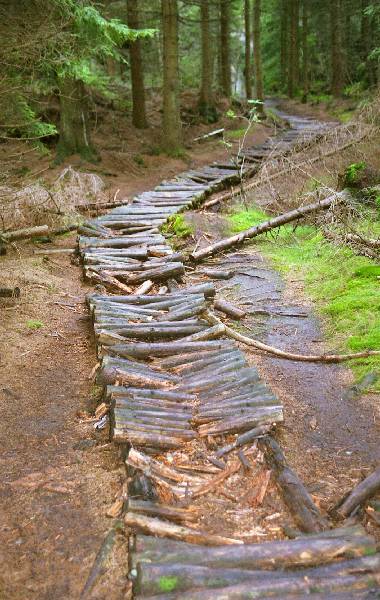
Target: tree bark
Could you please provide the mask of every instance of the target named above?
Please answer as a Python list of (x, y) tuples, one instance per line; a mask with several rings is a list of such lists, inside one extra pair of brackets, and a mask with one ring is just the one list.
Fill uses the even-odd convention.
[(288, 465), (280, 447), (273, 438), (268, 437), (261, 441), (269, 458), (269, 462), (273, 467), (277, 477), (277, 482), (281, 489), (285, 502), (292, 514), (297, 525), (303, 532), (310, 533), (316, 533), (328, 528), (327, 520), (323, 518), (303, 484), (297, 475)]
[[(256, 99), (263, 103), (264, 99), (264, 91), (262, 70), (261, 47), (261, 0), (254, 0), (253, 17), (253, 38), (254, 64), (255, 86), (255, 93)], [(259, 104), (258, 112), (263, 112), (263, 107)]]
[(309, 59), (308, 36), (308, 20), (309, 15), (308, 8), (308, 0), (303, 0), (302, 25), (302, 85), (303, 91), (302, 102), (307, 103), (308, 96), (309, 92)]
[(340, 97), (344, 83), (343, 70), (342, 41), (342, 25), (341, 4), (341, 0), (336, 0), (330, 3), (330, 13), (331, 35), (331, 92), (336, 97)]
[(161, 0), (163, 36), (163, 135), (162, 144), (164, 149), (170, 154), (175, 154), (179, 152), (182, 146), (182, 128), (180, 115), (179, 92), (179, 61), (178, 38), (178, 9), (177, 0)]
[(289, 18), (287, 3), (287, 0), (282, 0), (281, 5), (281, 34), (280, 51), (281, 85), (282, 88), (286, 88), (287, 77), (288, 69), (288, 56), (289, 58), (288, 49), (288, 38), (289, 34), (288, 30)]
[(217, 115), (212, 87), (213, 81), (212, 63), (211, 42), (210, 11), (210, 0), (201, 0), (200, 8), (201, 14), (201, 45), (202, 74), (200, 95), (199, 102), (199, 111), (201, 116), (209, 123), (214, 123), (217, 119)]
[(59, 141), (57, 147), (57, 162), (61, 161), (68, 156), (79, 154), (83, 159), (93, 162), (99, 158), (92, 144), (90, 136), (88, 113), (87, 99), (84, 86), (82, 82), (69, 77), (65, 77), (58, 80), (60, 107)]
[(245, 0), (244, 8), (245, 24), (245, 79), (246, 95), (247, 99), (252, 99), (252, 79), (251, 56), (251, 0)]
[(141, 531), (158, 537), (162, 537), (176, 540), (185, 541), (194, 544), (199, 544), (204, 546), (241, 545), (245, 545), (242, 541), (221, 536), (207, 533), (183, 526), (172, 524), (158, 519), (132, 513), (127, 513), (125, 520), (126, 525), (130, 527), (134, 530)]
[[(137, 128), (142, 129), (147, 127), (145, 95), (144, 78), (144, 70), (142, 56), (141, 40), (138, 37), (135, 41), (130, 43), (129, 53), (130, 55), (130, 64), (132, 87), (132, 99), (133, 103), (132, 116), (133, 125)], [(127, 5), (128, 26), (132, 29), (139, 30), (139, 17), (138, 0), (128, 0)]]
[(288, 97), (293, 98), (295, 94), (298, 81), (297, 82), (299, 71), (299, 56), (298, 47), (299, 49), (298, 41), (299, 37), (298, 33), (299, 19), (299, 0), (290, 0), (290, 20), (289, 43), (289, 48), (288, 59), (289, 63), (288, 78)]
[(220, 39), (221, 61), (221, 85), (223, 94), (229, 99), (231, 96), (231, 62), (230, 39), (230, 33), (231, 13), (230, 0), (220, 0)]
[(132, 557), (133, 564), (140, 562), (151, 562), (163, 564), (176, 563), (194, 565), (206, 565), (210, 568), (267, 569), (271, 570), (291, 568), (311, 567), (333, 563), (340, 558), (349, 558), (366, 556), (376, 552), (376, 544), (373, 537), (367, 536), (358, 537), (349, 534), (331, 538), (325, 537), (321, 536), (304, 536), (295, 540), (269, 541), (264, 543), (246, 544), (239, 546), (232, 546), (226, 545), (219, 548), (203, 548), (190, 544), (157, 539), (145, 536), (138, 536), (136, 551)]
[(380, 489), (380, 466), (378, 469), (361, 482), (358, 485), (348, 496), (335, 512), (342, 518), (347, 518), (355, 509), (372, 496)]

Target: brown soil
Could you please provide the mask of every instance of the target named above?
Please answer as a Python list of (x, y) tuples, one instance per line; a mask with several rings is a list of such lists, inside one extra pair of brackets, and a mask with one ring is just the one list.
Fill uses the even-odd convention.
[[(1, 310), (1, 335), (2, 343), (0, 386), (2, 410), (1, 428), (2, 450), (1, 461), (3, 474), (0, 489), (1, 507), (0, 516), (2, 573), (0, 577), (0, 597), (37, 599), (78, 598), (95, 556), (111, 523), (104, 514), (121, 486), (123, 470), (114, 447), (108, 443), (107, 432), (94, 432), (93, 422), (86, 422), (87, 411), (93, 412), (97, 398), (97, 391), (88, 378), (95, 362), (94, 347), (84, 299), (87, 288), (81, 283), (79, 269), (71, 265), (68, 255), (47, 261), (32, 254), (31, 246), (25, 246), (2, 261), (2, 276), (5, 282), (18, 282), (22, 295), (20, 299), (4, 301)], [(122, 598), (126, 582), (120, 565), (114, 564), (107, 578), (107, 598)], [(100, 585), (94, 598), (103, 598), (105, 587)], [(122, 559), (122, 543), (115, 556), (116, 563)], [(67, 238), (62, 244), (74, 246), (74, 239)]]

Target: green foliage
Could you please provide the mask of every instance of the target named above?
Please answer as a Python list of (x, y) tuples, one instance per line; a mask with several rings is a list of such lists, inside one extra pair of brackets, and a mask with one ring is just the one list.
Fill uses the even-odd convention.
[[(349, 351), (380, 350), (380, 297), (379, 282), (380, 268), (367, 258), (355, 255), (349, 247), (337, 247), (326, 241), (321, 233), (313, 227), (307, 226), (298, 227), (294, 230), (290, 224), (273, 234), (258, 238), (255, 242), (263, 253), (271, 259), (279, 270), (285, 273), (299, 273), (304, 280), (306, 291), (314, 301), (316, 309), (324, 320), (329, 345), (332, 350)], [(255, 206), (246, 211), (240, 209), (229, 217), (234, 231), (239, 231), (255, 225), (269, 217)], [(376, 356), (350, 363), (356, 376), (361, 377), (380, 366), (380, 359)], [(364, 219), (362, 224), (368, 237), (373, 236), (374, 229), (372, 223)]]
[(362, 173), (366, 167), (366, 163), (363, 161), (357, 163), (353, 163), (348, 166), (345, 171), (344, 180), (347, 186), (353, 186), (359, 182)]
[(191, 236), (194, 232), (193, 227), (185, 221), (185, 217), (181, 214), (177, 214), (170, 217), (166, 223), (162, 226), (162, 230), (165, 234), (174, 236), (178, 238), (185, 239)]
[(29, 329), (36, 330), (41, 328), (44, 327), (44, 323), (42, 321), (33, 319), (27, 321), (27, 326)]

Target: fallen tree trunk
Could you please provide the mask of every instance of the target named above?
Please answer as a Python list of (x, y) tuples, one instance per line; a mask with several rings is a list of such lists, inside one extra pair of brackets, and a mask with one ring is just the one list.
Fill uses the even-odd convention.
[(42, 226), (39, 226), (17, 230), (12, 231), (3, 233), (0, 233), (0, 238), (8, 242), (42, 236), (49, 233), (49, 228), (46, 224)]
[(334, 512), (341, 518), (346, 518), (358, 507), (377, 492), (380, 488), (380, 466), (378, 469), (357, 485), (354, 489), (343, 502), (340, 502)]
[(349, 558), (365, 556), (376, 552), (376, 544), (373, 538), (369, 536), (357, 537), (349, 534), (336, 538), (324, 538), (322, 533), (319, 538), (312, 536), (305, 536), (295, 540), (269, 541), (264, 543), (246, 544), (239, 546), (224, 546), (217, 548), (201, 548), (195, 545), (139, 535), (136, 541), (136, 551), (131, 557), (133, 565), (144, 562), (150, 562), (164, 564), (174, 563), (206, 566), (213, 568), (266, 569), (270, 570), (307, 567), (330, 564), (341, 558)]
[(200, 262), (204, 259), (224, 251), (232, 247), (239, 245), (245, 241), (272, 230), (286, 224), (297, 220), (313, 213), (330, 208), (335, 203), (343, 202), (347, 195), (344, 191), (333, 195), (323, 200), (304, 206), (302, 206), (257, 225), (228, 238), (223, 239), (207, 247), (190, 254), (190, 258), (196, 262)]
[(380, 351), (370, 350), (357, 353), (337, 355), (335, 354), (313, 355), (303, 355), (287, 352), (268, 345), (241, 334), (224, 324), (211, 312), (207, 311), (204, 315), (206, 320), (213, 325), (222, 325), (224, 328), (224, 333), (229, 337), (248, 346), (256, 348), (284, 359), (305, 362), (338, 363), (361, 358), (366, 358), (372, 356), (380, 356)]
[(262, 442), (265, 451), (276, 474), (278, 484), (282, 491), (285, 502), (292, 514), (297, 525), (303, 532), (310, 533), (316, 533), (328, 528), (328, 524), (319, 511), (302, 482), (297, 475), (288, 465), (280, 447), (274, 439), (270, 437), (265, 437)]
[[(235, 597), (246, 598), (254, 598), (248, 593), (255, 589), (255, 585), (259, 584), (259, 590), (271, 596), (271, 587), (274, 583), (276, 591), (282, 591), (286, 593), (289, 585), (296, 592), (300, 586), (302, 591), (302, 582), (308, 582), (311, 591), (315, 591), (312, 585), (318, 582), (325, 582), (327, 589), (331, 589), (328, 581), (330, 577), (339, 584), (339, 576), (345, 583), (345, 577), (355, 574), (379, 574), (380, 566), (380, 556), (355, 559), (337, 563), (332, 565), (319, 567), (302, 571), (291, 571), (286, 573), (282, 571), (272, 572), (260, 570), (248, 570), (236, 568), (214, 569), (207, 566), (187, 565), (180, 564), (141, 563), (137, 565), (136, 591), (147, 596), (162, 594), (162, 581), (169, 578), (173, 583), (173, 595), (165, 596), (170, 598), (181, 597), (178, 593), (202, 589), (203, 593), (213, 599), (218, 597), (217, 588), (228, 588), (221, 591), (221, 598), (234, 598), (235, 594), (229, 595), (229, 587), (240, 583), (247, 582), (247, 586), (232, 588), (236, 592), (241, 592)], [(248, 583), (253, 587), (251, 591)], [(194, 597), (189, 593), (189, 598)], [(204, 598), (200, 594), (198, 598)]]

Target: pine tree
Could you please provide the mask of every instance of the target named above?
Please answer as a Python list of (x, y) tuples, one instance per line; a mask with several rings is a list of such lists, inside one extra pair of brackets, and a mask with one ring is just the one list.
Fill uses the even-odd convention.
[[(147, 127), (146, 106), (145, 98), (144, 75), (144, 70), (142, 58), (141, 43), (140, 38), (136, 38), (130, 45), (129, 49), (132, 89), (132, 100), (133, 104), (132, 121), (136, 128), (142, 129)], [(140, 28), (139, 17), (138, 0), (128, 0), (127, 4), (128, 10), (128, 26), (133, 30), (137, 30)]]
[(182, 148), (182, 131), (180, 114), (179, 95), (179, 62), (178, 39), (178, 11), (177, 0), (161, 0), (162, 16), (163, 48), (163, 131), (162, 146), (168, 153), (175, 154)]

